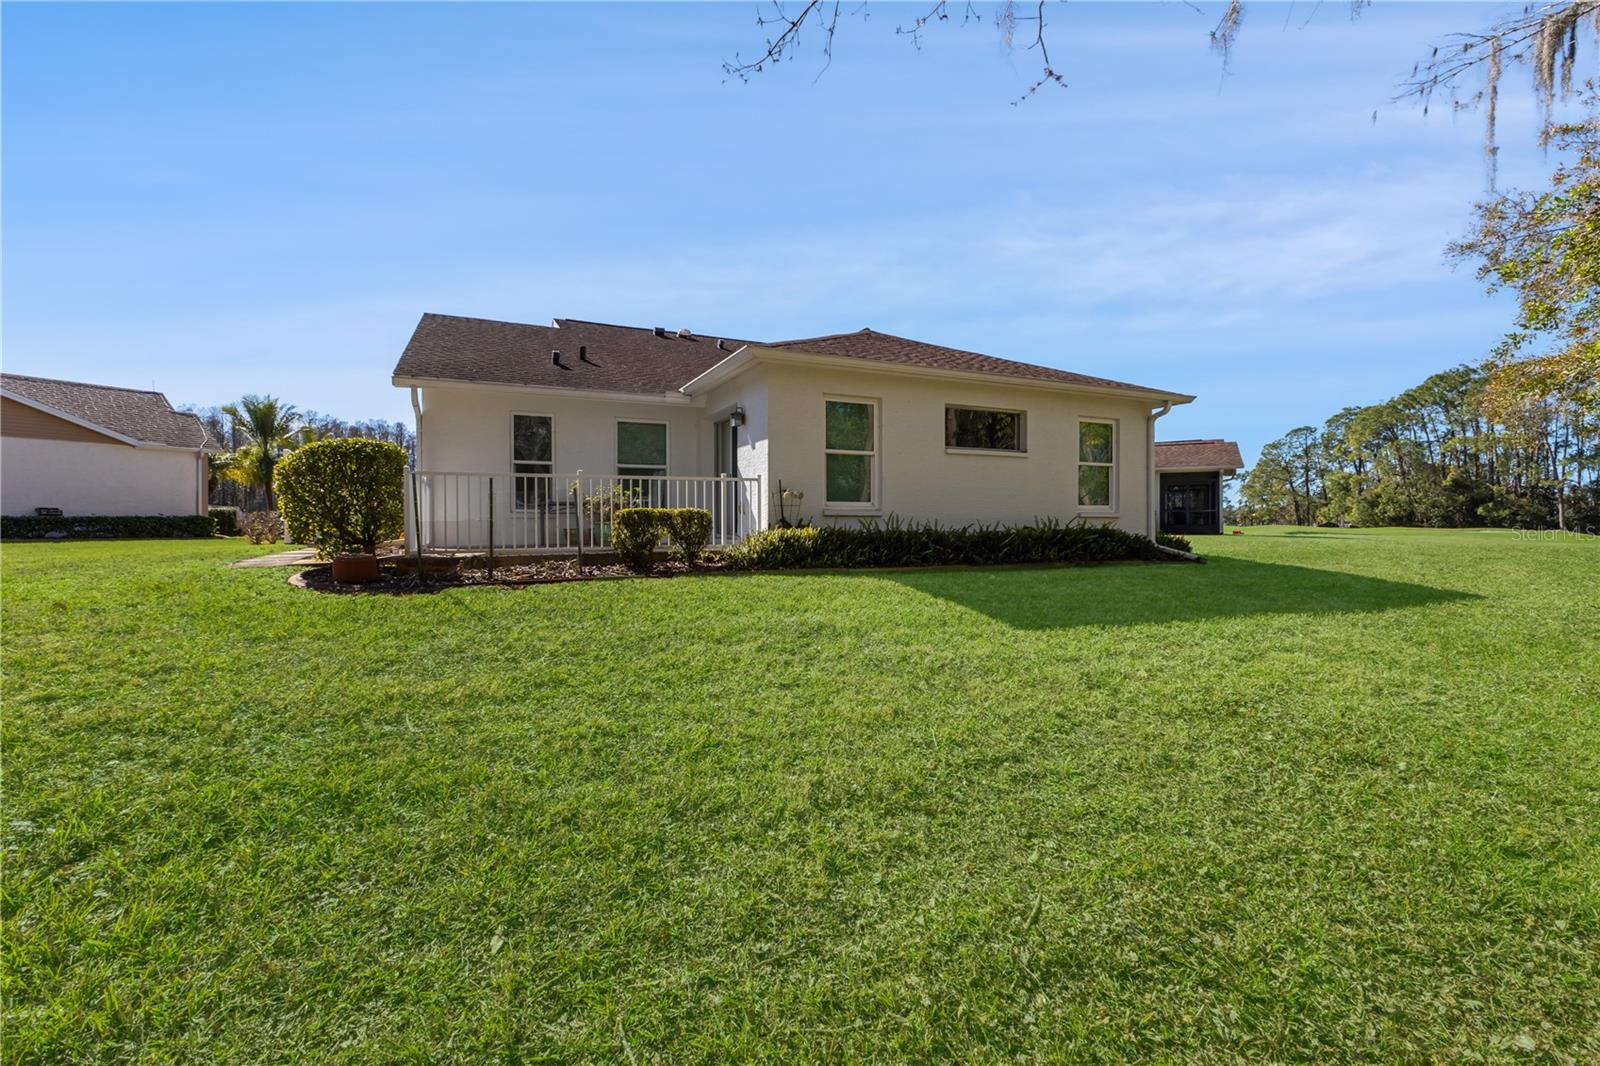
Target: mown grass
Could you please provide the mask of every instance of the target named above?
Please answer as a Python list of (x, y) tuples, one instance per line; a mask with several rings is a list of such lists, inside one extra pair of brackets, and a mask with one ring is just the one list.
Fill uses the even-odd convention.
[(3, 548), (4, 1059), (198, 1061), (625, 1061), (1031, 1059), (1596, 1060), (1600, 1043), (1600, 541), (1482, 532), (1256, 531), (1198, 542), (1210, 565), (736, 576), (453, 591), (409, 598), (317, 595), (287, 587), (284, 571), (225, 569), (249, 549), (234, 542), (13, 544)]

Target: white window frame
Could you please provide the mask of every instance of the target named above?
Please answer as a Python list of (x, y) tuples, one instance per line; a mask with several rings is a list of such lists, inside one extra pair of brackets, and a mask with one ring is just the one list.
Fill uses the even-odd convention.
[(612, 438), (613, 452), (613, 460), (612, 467), (617, 476), (639, 477), (644, 475), (621, 475), (621, 468), (619, 440), (620, 424), (638, 424), (659, 425), (665, 428), (665, 446), (664, 463), (660, 468), (661, 474), (648, 476), (667, 476), (671, 468), (671, 425), (669, 421), (656, 419), (617, 417), (614, 421)]
[(1009, 449), (957, 446), (945, 442), (945, 450), (947, 454), (968, 455), (1026, 457), (1028, 453), (1028, 416), (1026, 410), (955, 402), (947, 402), (944, 406), (944, 424), (941, 428), (941, 438), (948, 427), (949, 412), (953, 409), (989, 413), (1011, 414), (1017, 416), (1019, 448)]
[(551, 478), (552, 498), (554, 494), (554, 475), (557, 469), (555, 461), (556, 449), (556, 417), (549, 413), (513, 410), (510, 414), (507, 445), (510, 458), (510, 469), (512, 473), (512, 495), (509, 502), (511, 513), (518, 514), (526, 514), (537, 513), (538, 507), (518, 507), (517, 488), (521, 483), (517, 479), (517, 475), (524, 473), (518, 470), (518, 463), (532, 463), (538, 461), (517, 459), (515, 452), (516, 445), (515, 422), (517, 417), (545, 418), (550, 424), (551, 457), (548, 474)]
[[(882, 488), (881, 483), (881, 446), (882, 432), (881, 401), (876, 398), (829, 394), (822, 396), (823, 488), (823, 514), (868, 515), (881, 513)], [(868, 405), (872, 410), (872, 450), (868, 452), (846, 449), (827, 448), (826, 411), (829, 402)], [(834, 502), (826, 500), (827, 484), (826, 463), (829, 454), (869, 456), (870, 500), (865, 502), (855, 501)]]
[[(1074, 449), (1074, 489), (1072, 498), (1078, 512), (1089, 514), (1114, 516), (1118, 514), (1120, 452), (1121, 446), (1119, 421), (1115, 418), (1095, 416), (1080, 416), (1075, 420)], [(1086, 462), (1081, 459), (1081, 429), (1085, 423), (1109, 425), (1112, 431), (1112, 461), (1108, 463)], [(1106, 467), (1109, 471), (1108, 480), (1109, 484), (1108, 503), (1104, 505), (1087, 505), (1080, 503), (1081, 471), (1083, 466)]]

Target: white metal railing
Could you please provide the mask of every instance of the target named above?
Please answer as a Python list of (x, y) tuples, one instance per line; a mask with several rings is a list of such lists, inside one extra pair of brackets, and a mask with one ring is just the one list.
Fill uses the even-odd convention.
[(608, 475), (439, 472), (406, 471), (406, 522), (408, 550), (465, 551), (487, 550), (559, 553), (611, 549), (611, 514), (628, 506), (697, 507), (712, 514), (711, 547), (725, 547), (739, 542), (761, 526), (761, 478)]

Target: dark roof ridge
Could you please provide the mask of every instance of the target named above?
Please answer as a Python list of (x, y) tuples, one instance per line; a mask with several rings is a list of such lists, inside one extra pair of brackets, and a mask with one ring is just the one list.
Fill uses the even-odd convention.
[[(157, 396), (166, 401), (166, 395), (159, 390), (109, 385), (75, 380), (16, 373), (9, 371), (0, 372), (0, 379), (13, 378), (58, 384), (63, 384)], [(191, 414), (193, 412), (177, 412)]]

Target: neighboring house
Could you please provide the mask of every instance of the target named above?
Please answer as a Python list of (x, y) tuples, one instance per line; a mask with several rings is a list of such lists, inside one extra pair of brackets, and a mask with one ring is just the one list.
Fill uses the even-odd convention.
[(0, 513), (24, 516), (49, 507), (68, 515), (189, 515), (206, 513), (209, 472), (206, 458), (209, 442), (204, 426), (196, 415), (174, 410), (162, 393), (5, 373), (0, 375)]
[(717, 515), (716, 541), (727, 541), (783, 520), (817, 524), (891, 516), (950, 524), (1088, 520), (1148, 534), (1156, 526), (1152, 445), (1154, 419), (1194, 397), (925, 343), (870, 331), (770, 343), (564, 319), (542, 326), (424, 314), (393, 373), (393, 384), (411, 389), (418, 441), (417, 501), (426, 547), (464, 547), (487, 542), (489, 514), (494, 515), (496, 546), (562, 548), (574, 543), (579, 523), (605, 517), (574, 502), (619, 485), (658, 504), (705, 506)]
[(1222, 532), (1222, 482), (1224, 477), (1236, 474), (1243, 465), (1237, 443), (1220, 439), (1194, 439), (1155, 443), (1155, 465), (1160, 481), (1160, 531), (1178, 534), (1218, 534)]

